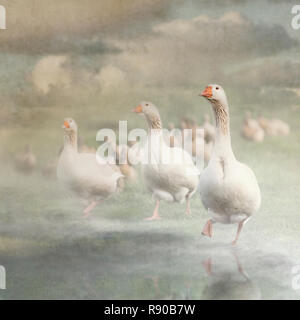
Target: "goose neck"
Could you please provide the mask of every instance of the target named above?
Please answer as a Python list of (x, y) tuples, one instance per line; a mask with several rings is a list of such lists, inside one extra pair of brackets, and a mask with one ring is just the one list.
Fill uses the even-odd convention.
[(64, 136), (64, 148), (69, 148), (76, 151), (76, 152), (78, 151), (77, 134), (75, 132), (71, 131), (72, 132), (65, 133)]
[(156, 117), (146, 117), (148, 125), (150, 131), (154, 130), (161, 131), (162, 129), (162, 125), (161, 118), (158, 116), (154, 116)]
[(217, 153), (223, 156), (229, 155), (233, 155), (231, 144), (230, 125), (229, 109), (228, 108), (227, 102), (220, 102), (215, 100), (211, 100), (212, 107), (214, 112), (216, 133), (215, 138), (214, 153)]

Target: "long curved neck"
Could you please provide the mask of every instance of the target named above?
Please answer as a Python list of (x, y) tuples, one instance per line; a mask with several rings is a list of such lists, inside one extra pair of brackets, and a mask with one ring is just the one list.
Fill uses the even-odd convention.
[(156, 130), (162, 130), (162, 124), (161, 119), (159, 115), (158, 115), (154, 117), (148, 117), (148, 116), (146, 117), (149, 129), (149, 131), (153, 129)]
[(72, 149), (77, 152), (78, 151), (77, 134), (76, 132), (72, 131), (71, 132), (65, 133), (64, 136), (64, 148), (68, 148)]
[(231, 145), (230, 125), (230, 121), (229, 112), (227, 101), (222, 102), (214, 100), (210, 100), (214, 112), (215, 120), (216, 133), (215, 138), (214, 151), (213, 151), (216, 156), (225, 157), (234, 156)]

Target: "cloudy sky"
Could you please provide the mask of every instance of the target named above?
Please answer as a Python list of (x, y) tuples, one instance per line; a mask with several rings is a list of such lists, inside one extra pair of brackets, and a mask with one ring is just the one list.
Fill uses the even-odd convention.
[(75, 110), (98, 106), (100, 114), (109, 111), (114, 117), (118, 111), (125, 112), (128, 104), (140, 98), (156, 100), (165, 103), (166, 110), (178, 99), (184, 101), (184, 92), (198, 92), (206, 83), (216, 82), (221, 84), (227, 89), (237, 93), (242, 89), (250, 104), (258, 98), (251, 93), (257, 92), (274, 102), (274, 92), (281, 92), (285, 99), (291, 99), (290, 103), (296, 103), (300, 96), (300, 59), (299, 54), (300, 32), (291, 28), (291, 11), (294, 1), (268, 0), (257, 1), (241, 0), (89, 0), (82, 1), (67, 0), (1, 0), (7, 11), (7, 30), (0, 30), (0, 54), (1, 122), (7, 118), (14, 122), (14, 116), (29, 117), (39, 109), (60, 110), (69, 106)]

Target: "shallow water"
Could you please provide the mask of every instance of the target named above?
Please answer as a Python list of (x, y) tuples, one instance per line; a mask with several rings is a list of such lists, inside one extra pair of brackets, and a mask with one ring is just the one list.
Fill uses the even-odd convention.
[[(235, 234), (236, 226), (214, 224), (214, 236), (211, 240), (201, 236), (201, 229), (207, 217), (198, 197), (193, 200), (192, 205), (193, 214), (189, 217), (184, 215), (184, 206), (179, 205), (163, 204), (161, 210), (163, 220), (156, 222), (142, 221), (152, 210), (153, 204), (148, 194), (137, 185), (133, 185), (112, 199), (100, 205), (89, 219), (83, 219), (80, 202), (60, 190), (55, 180), (43, 184), (44, 179), (37, 174), (27, 177), (11, 172), (11, 180), (1, 187), (2, 197), (5, 192), (6, 205), (1, 208), (2, 216), (0, 246), (0, 264), (6, 268), (6, 290), (0, 290), (1, 299), (261, 299), (300, 299), (300, 290), (294, 290), (292, 286), (294, 275), (291, 270), (300, 261), (298, 224), (300, 219), (292, 214), (279, 215), (269, 212), (265, 208), (245, 225), (239, 244), (233, 248), (230, 243)], [(31, 190), (23, 187), (29, 183)]]

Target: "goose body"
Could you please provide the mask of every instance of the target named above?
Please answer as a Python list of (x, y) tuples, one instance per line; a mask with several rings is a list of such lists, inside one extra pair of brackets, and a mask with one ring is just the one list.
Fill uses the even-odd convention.
[(229, 113), (226, 95), (223, 89), (217, 85), (209, 85), (202, 94), (210, 101), (215, 114), (216, 124), (216, 131), (215, 142), (209, 163), (200, 176), (200, 193), (202, 202), (204, 206), (208, 211), (211, 217), (204, 228), (203, 234), (212, 237), (212, 225), (214, 222), (227, 223), (238, 223), (238, 232), (234, 244), (238, 240), (239, 234), (244, 223), (259, 209), (261, 200), (260, 190), (254, 173), (251, 168), (236, 159), (232, 150), (229, 123)]
[[(148, 138), (151, 145), (150, 150), (151, 155), (153, 158), (153, 163), (143, 165), (143, 171), (144, 177), (147, 187), (153, 194), (156, 199), (174, 202), (172, 201), (183, 203), (187, 196), (191, 197), (196, 190), (198, 183), (198, 171), (193, 162), (189, 154), (185, 151), (177, 147), (171, 148), (166, 145), (163, 139), (159, 139), (159, 137), (152, 137), (154, 136)], [(160, 163), (157, 152), (158, 150), (158, 144), (155, 143), (156, 138), (161, 141), (162, 147), (161, 154), (166, 157), (168, 164)], [(145, 147), (148, 148), (149, 144)]]
[(146, 145), (144, 148), (142, 166), (145, 183), (148, 189), (156, 201), (156, 206), (152, 216), (149, 220), (160, 218), (158, 212), (159, 201), (162, 200), (170, 202), (176, 202), (183, 203), (186, 199), (187, 203), (186, 213), (190, 213), (189, 201), (192, 196), (196, 192), (199, 180), (199, 171), (195, 166), (191, 157), (187, 152), (180, 148), (175, 147), (173, 148), (167, 145), (164, 139), (159, 112), (155, 106), (149, 102), (142, 102), (135, 110), (135, 112), (144, 114), (149, 126), (149, 132)]
[(250, 217), (253, 213), (257, 211), (260, 205), (260, 194), (256, 178), (253, 172), (249, 167), (233, 158), (230, 159), (213, 154), (213, 155), (207, 167), (203, 172), (200, 178), (200, 192), (202, 201), (204, 206), (211, 214), (214, 220), (214, 221), (224, 223), (238, 223)]
[(92, 210), (99, 200), (105, 199), (107, 198), (117, 191), (117, 184), (122, 175), (119, 171), (117, 171), (108, 164), (98, 162), (95, 154), (87, 153), (79, 153), (77, 147), (77, 125), (73, 119), (67, 118), (64, 122), (64, 147), (59, 159), (57, 169), (57, 176), (59, 180), (66, 184), (69, 188), (80, 196), (93, 202), (84, 212), (87, 214)]

